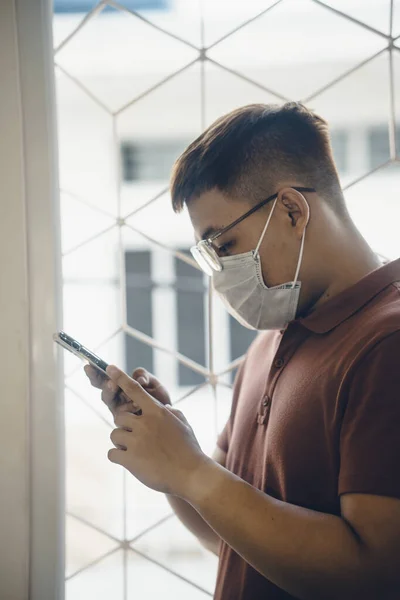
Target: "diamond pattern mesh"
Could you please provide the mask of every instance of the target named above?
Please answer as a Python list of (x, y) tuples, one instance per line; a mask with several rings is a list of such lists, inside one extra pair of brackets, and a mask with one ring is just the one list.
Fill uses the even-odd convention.
[[(156, 268), (156, 294), (165, 306), (174, 305), (168, 286), (174, 285), (173, 260), (182, 261), (195, 270), (197, 265), (180, 249), (192, 243), (188, 215), (177, 216), (171, 225), (167, 182), (148, 179), (139, 186), (124, 186), (119, 149), (127, 136), (144, 140), (150, 128), (162, 142), (175, 134), (182, 148), (214, 119), (235, 107), (252, 102), (278, 102), (298, 98), (328, 119), (332, 127), (353, 127), (355, 123), (367, 123), (378, 114), (383, 133), (382, 152), (369, 162), (358, 155), (369, 145), (363, 133), (352, 132), (351, 169), (342, 178), (349, 208), (361, 231), (377, 251), (392, 258), (399, 254), (397, 227), (399, 208), (391, 202), (399, 168), (396, 125), (399, 109), (400, 14), (393, 0), (368, 1), (351, 0), (255, 0), (246, 3), (215, 0), (176, 2), (181, 18), (172, 10), (166, 15), (129, 11), (123, 2), (100, 1), (87, 15), (54, 22), (59, 130), (65, 329), (112, 362), (123, 365), (126, 335), (136, 339), (139, 348), (152, 347), (155, 367), (165, 373), (164, 383), (175, 391), (174, 403), (179, 403), (195, 429), (204, 450), (210, 452), (229, 412), (230, 374), (242, 359), (231, 362), (226, 352), (215, 352), (221, 313), (209, 288), (205, 304), (206, 328), (206, 359), (201, 362), (180, 353), (176, 335), (165, 335), (165, 328), (175, 331), (179, 323), (166, 324), (162, 314), (156, 315), (151, 335), (128, 323), (126, 308), (126, 275), (123, 256), (128, 248), (152, 251), (163, 268)], [(105, 460), (112, 421), (72, 356), (66, 356), (67, 502), (67, 597), (71, 600), (94, 596), (99, 599), (154, 598), (161, 588), (164, 597), (198, 599), (212, 595), (217, 563), (177, 521), (164, 497), (149, 490)], [(196, 386), (183, 388), (169, 378), (177, 363), (198, 374), (201, 380)], [(347, 106), (338, 114), (337, 106), (342, 102)], [(291, 68), (291, 78), (281, 75)], [(173, 156), (164, 168), (172, 167)], [(107, 5), (113, 11), (102, 14)], [(326, 35), (332, 27), (337, 34)]]

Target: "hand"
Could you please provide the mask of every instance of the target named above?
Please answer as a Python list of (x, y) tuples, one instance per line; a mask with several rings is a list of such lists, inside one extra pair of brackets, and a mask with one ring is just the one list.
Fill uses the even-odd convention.
[[(102, 390), (101, 398), (115, 418), (118, 414), (126, 412), (136, 412), (140, 409), (133, 404), (131, 399), (129, 399), (115, 383), (100, 371), (91, 365), (87, 365), (83, 368), (93, 387)], [(165, 405), (171, 405), (169, 394), (165, 388), (156, 377), (143, 368), (136, 368), (132, 374), (132, 378), (138, 382), (151, 396), (160, 402)]]
[(198, 471), (210, 460), (202, 451), (192, 429), (182, 413), (156, 400), (136, 381), (112, 365), (106, 370), (110, 378), (122, 391), (125, 397), (135, 405), (140, 407), (143, 413), (139, 416), (128, 412), (117, 414), (115, 421), (118, 428), (111, 433), (111, 439), (116, 448), (109, 451), (109, 460), (123, 466), (145, 485), (155, 490), (189, 499)]
[(164, 405), (171, 405), (170, 395), (166, 389), (156, 377), (143, 368), (138, 368), (133, 371), (131, 378), (138, 382), (147, 393), (160, 402)]

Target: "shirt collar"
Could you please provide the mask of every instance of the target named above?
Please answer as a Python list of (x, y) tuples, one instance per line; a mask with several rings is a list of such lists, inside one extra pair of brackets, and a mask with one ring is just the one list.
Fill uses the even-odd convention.
[(297, 319), (297, 322), (306, 328), (316, 333), (326, 333), (340, 324), (364, 306), (376, 295), (393, 282), (400, 281), (400, 259), (397, 259), (384, 265), (369, 273), (356, 283), (342, 291), (331, 299), (325, 302), (322, 306), (306, 317)]

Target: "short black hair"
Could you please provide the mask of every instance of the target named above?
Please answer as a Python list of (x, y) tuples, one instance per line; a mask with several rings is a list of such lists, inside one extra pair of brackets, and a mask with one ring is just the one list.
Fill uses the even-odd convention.
[(234, 110), (218, 119), (196, 139), (192, 142), (177, 160), (173, 168), (171, 180), (171, 196), (174, 210), (179, 213), (189, 201), (214, 188), (235, 197), (244, 197), (252, 201), (259, 201), (267, 195), (276, 191), (276, 186), (282, 183), (295, 184), (313, 188), (331, 204), (335, 211), (343, 215), (346, 211), (337, 171), (333, 158), (328, 125), (326, 121), (299, 102), (289, 102), (282, 105), (266, 104), (252, 104)]

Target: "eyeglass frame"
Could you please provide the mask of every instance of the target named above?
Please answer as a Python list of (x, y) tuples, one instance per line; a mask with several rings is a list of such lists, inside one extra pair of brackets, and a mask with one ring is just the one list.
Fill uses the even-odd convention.
[[(255, 212), (260, 208), (278, 197), (279, 191), (258, 203), (245, 213), (228, 225), (219, 230), (209, 237), (201, 240), (190, 249), (192, 254), (198, 263), (194, 251), (198, 251), (207, 264), (209, 264), (202, 254), (201, 248), (206, 247), (214, 252), (219, 260), (219, 257), (216, 250), (212, 243), (219, 237), (234, 227)], [(313, 188), (303, 187), (293, 187), (291, 188), (299, 192), (307, 192), (311, 193), (317, 191)], [(210, 263), (211, 270), (218, 271), (222, 271), (222, 264), (220, 269), (213, 269)], [(203, 267), (199, 265), (202, 269), (204, 271)]]

